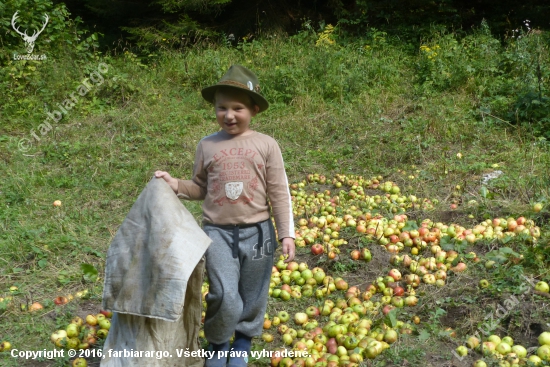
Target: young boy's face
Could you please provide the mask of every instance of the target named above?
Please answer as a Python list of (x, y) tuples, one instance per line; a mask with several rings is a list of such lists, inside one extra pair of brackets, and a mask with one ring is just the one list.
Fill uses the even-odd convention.
[(240, 135), (249, 130), (249, 126), (252, 118), (258, 113), (259, 107), (253, 104), (253, 102), (248, 94), (234, 89), (228, 90), (219, 89), (215, 95), (215, 103), (214, 103), (217, 121), (221, 128), (229, 134), (234, 135)]

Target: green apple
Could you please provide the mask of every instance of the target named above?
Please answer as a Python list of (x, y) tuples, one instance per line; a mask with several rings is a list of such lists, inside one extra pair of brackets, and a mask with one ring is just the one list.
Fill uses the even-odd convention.
[(479, 281), (479, 284), (480, 288), (485, 288), (489, 287), (490, 284), (488, 280), (484, 279), (483, 279)]
[(539, 281), (535, 286), (535, 290), (541, 292), (545, 293), (549, 293), (550, 291), (550, 289), (549, 284), (543, 281)]
[(103, 339), (107, 337), (109, 331), (105, 329), (99, 329), (96, 334), (98, 338)]
[(82, 358), (76, 358), (72, 363), (72, 367), (87, 367), (87, 363), (86, 359)]
[(282, 323), (283, 321), (283, 323), (288, 321), (290, 317), (289, 313), (283, 310), (284, 311), (280, 311), (277, 315), (279, 318)]
[(80, 330), (79, 326), (73, 323), (72, 323), (68, 325), (66, 329), (67, 335), (70, 339), (72, 337), (76, 337), (80, 334)]
[(468, 353), (468, 349), (464, 346), (460, 346), (456, 348), (456, 351), (459, 356), (466, 356)]
[(520, 345), (515, 345), (513, 346), (512, 347), (512, 352), (516, 354), (518, 358), (525, 358), (527, 355), (527, 349)]
[(550, 345), (548, 345), (544, 344), (537, 349), (537, 356), (541, 358), (542, 361), (550, 361)]
[(532, 355), (528, 357), (528, 361), (535, 365), (536, 366), (540, 366), (542, 363), (542, 359), (536, 355)]
[(544, 345), (550, 345), (550, 332), (544, 332), (540, 334), (538, 338), (538, 341), (541, 346)]
[(98, 324), (99, 324), (100, 329), (110, 330), (111, 324), (110, 320), (106, 319), (102, 320), (100, 320)]

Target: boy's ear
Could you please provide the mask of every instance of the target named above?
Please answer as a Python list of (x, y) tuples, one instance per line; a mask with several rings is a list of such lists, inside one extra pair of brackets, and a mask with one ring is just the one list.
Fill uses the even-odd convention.
[(259, 113), (260, 106), (259, 108), (259, 106), (255, 104), (254, 107), (254, 114), (255, 116), (258, 112)]

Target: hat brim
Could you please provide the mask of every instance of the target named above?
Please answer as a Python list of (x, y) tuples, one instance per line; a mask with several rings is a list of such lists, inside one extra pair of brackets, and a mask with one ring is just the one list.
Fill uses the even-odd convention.
[(201, 93), (204, 99), (210, 103), (214, 103), (214, 98), (216, 90), (221, 87), (225, 88), (229, 88), (247, 93), (251, 97), (254, 102), (259, 108), (259, 112), (265, 111), (269, 106), (268, 101), (262, 96), (254, 91), (234, 86), (221, 84), (215, 84), (217, 85), (210, 86), (202, 89)]

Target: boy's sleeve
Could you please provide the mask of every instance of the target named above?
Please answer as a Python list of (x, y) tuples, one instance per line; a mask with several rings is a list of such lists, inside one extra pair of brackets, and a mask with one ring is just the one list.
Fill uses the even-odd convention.
[(288, 237), (295, 238), (294, 225), (291, 198), (289, 190), (288, 183), (282, 155), (278, 145), (275, 141), (266, 162), (266, 172), (267, 192), (271, 205), (273, 214), (277, 228), (278, 240)]
[(204, 157), (201, 143), (198, 144), (196, 153), (192, 180), (184, 180), (178, 179), (178, 187), (177, 196), (189, 200), (204, 200), (207, 192), (207, 173), (204, 167)]

